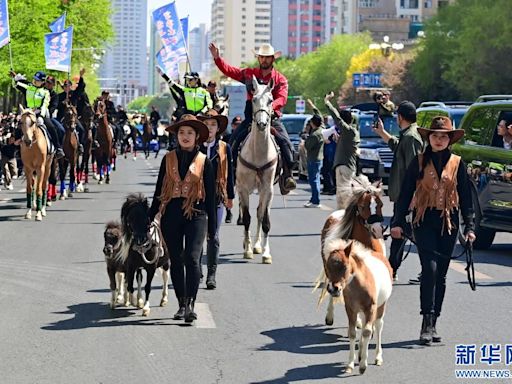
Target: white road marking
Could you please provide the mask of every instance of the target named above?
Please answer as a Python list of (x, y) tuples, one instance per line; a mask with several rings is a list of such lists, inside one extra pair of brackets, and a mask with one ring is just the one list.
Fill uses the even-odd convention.
[(19, 190), (18, 193), (26, 193), (26, 188), (23, 188)]
[(0, 198), (0, 203), (5, 203), (10, 202), (13, 200), (10, 198), (2, 198), (1, 200)]
[(320, 209), (326, 211), (334, 211), (334, 208), (332, 208), (324, 204), (321, 204), (321, 205)]
[(197, 314), (198, 319), (194, 322), (195, 328), (201, 328), (212, 329), (217, 328), (211, 312), (207, 303), (199, 303), (195, 302), (194, 309)]
[[(467, 273), (465, 269), (465, 263), (464, 263), (456, 261), (450, 263), (450, 267), (451, 269), (464, 275), (468, 274)], [(479, 272), (475, 270), (475, 279), (480, 280), (492, 280), (493, 278), (483, 273)]]

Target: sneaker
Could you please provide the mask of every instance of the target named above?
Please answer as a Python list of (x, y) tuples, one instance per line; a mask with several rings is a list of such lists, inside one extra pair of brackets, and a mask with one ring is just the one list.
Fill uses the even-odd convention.
[(421, 273), (419, 273), (417, 278), (413, 278), (409, 279), (409, 284), (419, 285), (421, 282)]
[(304, 207), (309, 208), (321, 208), (321, 204), (315, 204), (311, 202), (308, 202), (304, 204)]

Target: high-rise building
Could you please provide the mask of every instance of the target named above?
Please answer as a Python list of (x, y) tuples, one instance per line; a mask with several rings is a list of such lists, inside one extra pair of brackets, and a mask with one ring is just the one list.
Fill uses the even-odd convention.
[(107, 50), (100, 68), (100, 84), (103, 89), (108, 89), (113, 97), (115, 103), (124, 105), (140, 95), (146, 94), (148, 86), (148, 70), (146, 41), (147, 31), (147, 0), (111, 0), (112, 12), (112, 23), (115, 35), (113, 42)]
[(208, 54), (207, 56), (208, 49), (206, 37), (206, 24), (202, 23), (197, 27), (193, 28), (189, 33), (189, 53), (191, 69), (193, 71), (201, 73), (201, 77), (204, 81), (204, 76), (203, 72), (204, 62), (208, 60)]
[(213, 0), (211, 18), (211, 39), (215, 41), (221, 51), (221, 55), (232, 65), (239, 66), (245, 62), (250, 62), (254, 60), (253, 49), (258, 49), (261, 44), (266, 43), (270, 43), (271, 37), (271, 0)]

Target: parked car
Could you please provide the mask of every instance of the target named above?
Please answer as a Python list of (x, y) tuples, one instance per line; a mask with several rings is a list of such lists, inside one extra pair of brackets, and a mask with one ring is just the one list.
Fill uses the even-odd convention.
[(453, 152), (459, 154), (468, 166), (468, 174), (470, 175), (473, 200), (476, 216), (476, 240), (473, 246), (478, 249), (485, 249), (491, 246), (497, 231), (506, 232), (512, 232), (512, 150), (503, 148), (503, 140), (497, 133), (497, 125), (500, 120), (506, 120), (508, 124), (512, 123), (512, 95), (502, 95), (503, 100), (477, 102), (471, 105), (464, 116), (459, 127), (465, 131), (465, 136), (461, 141), (453, 145)]
[(421, 127), (428, 127), (435, 116), (446, 116), (451, 118), (454, 127), (458, 128), (464, 115), (472, 102), (462, 101), (441, 102), (437, 101), (422, 102), (417, 110), (417, 124)]
[(313, 116), (310, 114), (283, 114), (281, 120), (286, 129), (295, 150), (295, 160), (298, 165), (298, 169), (299, 179), (304, 177), (300, 175), (307, 175), (307, 167), (299, 160), (303, 157), (305, 157), (305, 151), (304, 147), (300, 145), (301, 141), (300, 135), (304, 130), (307, 122)]

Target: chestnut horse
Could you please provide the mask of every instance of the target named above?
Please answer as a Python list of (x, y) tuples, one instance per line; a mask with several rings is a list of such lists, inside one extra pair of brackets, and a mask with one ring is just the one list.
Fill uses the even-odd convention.
[(339, 210), (329, 216), (323, 228), (321, 236), (322, 256), (325, 276), (323, 289), (319, 302), (328, 291), (331, 295), (326, 316), (326, 325), (332, 325), (333, 319), (334, 299), (343, 294), (349, 324), (350, 353), (346, 373), (352, 372), (355, 364), (356, 325), (359, 314), (362, 319), (362, 329), (359, 347), (360, 355), (359, 370), (361, 374), (365, 372), (367, 365), (369, 339), (375, 326), (376, 336), (376, 366), (383, 363), (381, 339), (386, 302), (390, 297), (392, 289), (392, 270), (386, 257), (381, 225), (382, 217), (382, 204), (379, 188), (371, 184), (365, 177), (359, 176), (354, 181), (352, 188), (353, 195), (346, 210)]
[[(145, 158), (148, 159), (150, 155), (150, 143), (153, 137), (153, 130), (151, 124), (150, 124), (146, 114), (143, 114), (142, 117), (141, 122), (143, 126), (142, 142), (145, 155)], [(133, 145), (135, 146), (135, 141)]]
[(100, 176), (98, 183), (102, 185), (104, 178), (104, 174), (106, 173), (105, 183), (110, 184), (110, 172), (112, 156), (112, 147), (113, 141), (112, 132), (108, 122), (106, 108), (106, 104), (101, 100), (98, 99), (95, 112), (95, 117), (97, 128), (97, 139), (100, 146), (95, 150), (97, 162), (98, 172)]
[(63, 200), (66, 198), (65, 183), (65, 178), (68, 166), (69, 164), (69, 191), (66, 196), (72, 197), (76, 187), (75, 181), (75, 176), (78, 160), (78, 138), (75, 130), (77, 121), (77, 114), (76, 107), (69, 103), (65, 103), (65, 110), (63, 120), (63, 125), (65, 129), (65, 133), (63, 141), (63, 149), (65, 156), (59, 160), (60, 192), (60, 199)]
[(82, 111), (82, 114), (79, 119), (85, 131), (84, 144), (84, 150), (81, 161), (78, 167), (78, 180), (79, 184), (76, 191), (83, 192), (89, 192), (89, 162), (92, 157), (92, 145), (93, 141), (92, 130), (94, 123), (94, 112), (92, 108), (89, 104), (86, 104)]
[[(23, 164), (26, 177), (26, 200), (28, 210), (25, 215), (26, 219), (32, 219), (32, 204), (34, 196), (34, 187), (36, 195), (36, 221), (41, 221), (46, 214), (47, 187), (49, 174), (50, 173), (53, 154), (48, 154), (48, 147), (47, 140), (43, 132), (37, 125), (37, 118), (35, 113), (30, 109), (25, 109), (20, 104), (21, 115), (20, 124), (23, 135), (21, 146), (21, 157)], [(34, 172), (37, 178), (34, 181)]]

